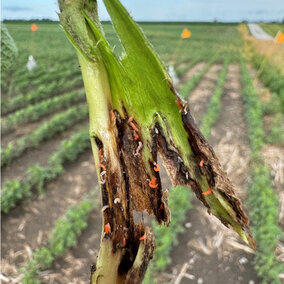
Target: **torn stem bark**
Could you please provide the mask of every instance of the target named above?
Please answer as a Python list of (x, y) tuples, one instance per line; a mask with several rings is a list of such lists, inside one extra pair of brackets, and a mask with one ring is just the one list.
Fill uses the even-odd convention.
[(68, 38), (77, 50), (87, 97), (90, 119), (90, 133), (94, 157), (101, 190), (103, 219), (102, 226), (101, 246), (97, 261), (92, 270), (91, 283), (141, 283), (155, 247), (154, 236), (144, 224), (143, 217), (140, 223), (134, 221), (134, 212), (153, 214), (159, 224), (164, 223), (169, 226), (170, 215), (167, 203), (167, 191), (163, 192), (157, 162), (157, 155), (160, 154), (170, 177), (173, 185), (185, 185), (190, 187), (207, 208), (227, 226), (231, 226), (248, 243), (254, 247), (254, 242), (249, 229), (247, 216), (242, 209), (239, 199), (235, 195), (233, 187), (213, 151), (195, 124), (187, 104), (180, 99), (173, 88), (170, 78), (142, 32), (118, 0), (104, 0), (116, 30), (127, 53), (122, 59), (116, 57), (104, 36), (98, 19), (95, 0), (60, 0), (60, 19)]

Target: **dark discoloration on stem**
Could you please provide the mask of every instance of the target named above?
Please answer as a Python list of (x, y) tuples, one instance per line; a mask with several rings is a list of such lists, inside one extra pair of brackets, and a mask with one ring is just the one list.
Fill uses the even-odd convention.
[[(165, 138), (162, 130), (158, 123), (156, 127), (159, 131), (158, 141), (159, 151), (163, 161), (163, 163), (166, 169), (173, 185), (174, 186), (181, 185), (185, 185), (189, 186), (194, 192), (198, 198), (198, 199), (202, 201), (205, 206), (209, 208), (207, 203), (202, 194), (202, 191), (199, 185), (195, 180), (195, 178), (191, 177), (189, 173), (189, 170), (179, 158), (179, 154), (175, 151), (169, 149), (167, 142)], [(199, 170), (194, 165), (195, 174), (199, 176), (200, 174)]]
[[(144, 256), (146, 262), (142, 262), (142, 266), (134, 268), (135, 260), (139, 251), (140, 242), (138, 242), (139, 237), (147, 231), (149, 235), (149, 229), (145, 227), (143, 223), (135, 224), (133, 215), (133, 211), (142, 212), (146, 210), (149, 214), (154, 214), (159, 223), (164, 222), (168, 225), (170, 220), (170, 214), (167, 204), (167, 191), (163, 195), (159, 173), (154, 170), (154, 161), (157, 161), (157, 153), (161, 155), (164, 165), (167, 170), (173, 185), (188, 185), (208, 209), (210, 209), (198, 180), (201, 176), (205, 176), (212, 190), (217, 190), (229, 203), (235, 211), (237, 220), (248, 230), (248, 220), (241, 207), (240, 202), (234, 195), (233, 187), (222, 168), (213, 150), (200, 132), (193, 119), (187, 106), (180, 101), (183, 108), (181, 112), (181, 118), (188, 135), (188, 140), (192, 148), (192, 154), (189, 158), (192, 163), (188, 169), (173, 142), (167, 139), (160, 124), (157, 121), (151, 130), (151, 141), (145, 142), (141, 136), (137, 141), (133, 135), (133, 123), (135, 127), (135, 132), (139, 133), (139, 126), (133, 117), (129, 124), (129, 117), (126, 112), (121, 115), (115, 110), (110, 111), (115, 115), (115, 122), (112, 130), (116, 135), (121, 173), (111, 172), (111, 162), (106, 154), (103, 159), (107, 169), (106, 181), (102, 186), (103, 205), (108, 205), (107, 209), (103, 211), (104, 224), (110, 224), (112, 229), (110, 234), (105, 234), (104, 238), (111, 239), (114, 254), (118, 249), (124, 252), (119, 267), (119, 274), (128, 279), (126, 283), (138, 283), (142, 279), (148, 263), (152, 255), (154, 247), (154, 237), (146, 241)], [(146, 143), (150, 149), (151, 157), (148, 161), (144, 161), (143, 155), (134, 155), (141, 142)], [(154, 178), (157, 184), (156, 188), (149, 187), (149, 181)], [(96, 138), (96, 143), (99, 150), (104, 146), (100, 140)], [(228, 221), (220, 219), (228, 227)], [(135, 273), (137, 278), (129, 277)], [(122, 245), (124, 238), (127, 244)], [(150, 167), (146, 167), (147, 162)], [(132, 282), (134, 278), (136, 282)]]
[[(222, 195), (224, 199), (228, 201), (235, 213), (238, 221), (246, 231), (249, 238), (250, 244), (255, 248), (255, 243), (251, 236), (249, 225), (249, 221), (247, 216), (242, 207), (240, 200), (235, 196), (235, 192), (234, 187), (228, 177), (226, 173), (222, 168), (219, 161), (214, 152), (212, 148), (201, 133), (194, 121), (191, 115), (189, 108), (186, 103), (183, 103), (183, 109), (181, 115), (185, 130), (187, 131), (189, 143), (191, 146), (195, 156), (204, 161), (204, 165), (200, 169), (203, 175), (205, 175), (207, 179), (210, 186), (213, 190), (218, 190), (218, 193)], [(222, 223), (228, 227), (228, 221), (221, 219)]]

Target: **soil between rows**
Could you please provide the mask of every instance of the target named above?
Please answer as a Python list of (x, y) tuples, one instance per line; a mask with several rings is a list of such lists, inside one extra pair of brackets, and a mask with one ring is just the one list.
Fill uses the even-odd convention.
[(45, 141), (40, 144), (37, 148), (30, 149), (23, 153), (20, 157), (15, 159), (11, 164), (4, 167), (1, 174), (2, 180), (2, 185), (6, 180), (17, 179), (21, 179), (25, 174), (28, 167), (38, 163), (41, 166), (47, 166), (48, 160), (51, 155), (57, 150), (61, 142), (66, 139), (70, 138), (71, 135), (87, 127), (88, 127), (87, 121), (81, 122), (75, 125), (70, 129), (70, 128), (63, 132), (58, 134), (50, 140)]
[[(19, 206), (10, 212), (2, 217), (2, 261), (12, 264), (18, 268), (24, 264), (30, 257), (32, 250), (43, 244), (47, 238), (49, 232), (54, 226), (54, 222), (65, 213), (68, 206), (73, 204), (77, 204), (82, 198), (83, 194), (93, 189), (97, 183), (96, 179), (95, 168), (91, 151), (81, 154), (76, 162), (71, 164), (66, 167), (65, 173), (46, 186), (44, 194), (25, 204), (27, 205)], [(9, 271), (3, 270), (3, 273), (9, 277), (15, 277), (15, 274), (9, 275)]]

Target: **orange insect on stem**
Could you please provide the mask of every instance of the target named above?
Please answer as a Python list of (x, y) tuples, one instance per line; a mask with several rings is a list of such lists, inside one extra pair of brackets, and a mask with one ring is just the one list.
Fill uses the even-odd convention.
[(141, 241), (145, 240), (146, 238), (146, 233), (143, 234), (145, 235), (143, 235), (138, 239)]
[(181, 101), (177, 99), (175, 102), (180, 110), (184, 109), (183, 108)]
[(106, 168), (103, 164), (99, 163), (98, 162), (97, 167), (98, 167), (102, 168), (105, 172), (106, 170)]
[(202, 193), (202, 194), (206, 196), (207, 195), (211, 194), (212, 193), (212, 189), (210, 187), (208, 190)]
[(126, 238), (124, 237), (122, 238), (121, 247), (125, 247), (126, 245)]
[(158, 186), (157, 182), (157, 178), (155, 177), (154, 176), (150, 182), (149, 181), (149, 186), (154, 189), (156, 189)]
[(156, 164), (155, 168), (154, 166), (154, 171), (157, 172), (159, 172), (160, 168), (159, 164)]
[(107, 223), (104, 227), (104, 231), (106, 235), (110, 234), (111, 232), (111, 228), (109, 223)]
[(204, 163), (204, 160), (201, 160), (199, 165), (201, 166), (199, 167), (203, 167)]
[(132, 122), (130, 122), (130, 126), (133, 127), (131, 128), (137, 132), (139, 132), (139, 130), (136, 125)]
[(139, 136), (135, 130), (133, 133), (134, 140), (137, 141), (139, 138)]
[(103, 159), (103, 148), (99, 149), (98, 156), (99, 154), (99, 161), (102, 161)]
[(134, 116), (129, 117), (128, 122), (128, 123), (132, 122), (134, 118), (133, 117)]

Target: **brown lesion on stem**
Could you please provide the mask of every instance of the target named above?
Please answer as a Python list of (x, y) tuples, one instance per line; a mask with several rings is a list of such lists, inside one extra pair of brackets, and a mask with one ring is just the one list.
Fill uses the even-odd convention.
[[(99, 172), (101, 187), (103, 210), (103, 224), (104, 232), (102, 238), (102, 245), (106, 242), (111, 245), (113, 251), (107, 253), (113, 256), (119, 255), (119, 265), (117, 269), (117, 279), (123, 283), (141, 283), (148, 264), (153, 255), (155, 244), (154, 237), (150, 231), (142, 222), (135, 224), (133, 215), (133, 211), (142, 212), (146, 210), (149, 214), (154, 214), (158, 222), (169, 222), (169, 211), (166, 204), (167, 200), (162, 192), (159, 172), (154, 170), (154, 162), (157, 158), (157, 143), (154, 135), (153, 138), (151, 152), (152, 156), (150, 162), (151, 171), (147, 170), (142, 153), (144, 145), (143, 146), (142, 137), (139, 137), (139, 127), (133, 118), (124, 115), (124, 119), (116, 110), (111, 110), (110, 129), (110, 133), (115, 134), (115, 138), (117, 147), (113, 152), (118, 153), (116, 164), (119, 163), (119, 167), (112, 167), (113, 162), (106, 145), (97, 137), (93, 138), (98, 150)], [(100, 272), (97, 265), (97, 270), (93, 272), (92, 283), (101, 283), (104, 273)], [(136, 151), (139, 149), (140, 153)]]
[[(187, 103), (180, 101), (182, 105), (181, 115), (184, 127), (188, 135), (188, 141), (191, 146), (194, 156), (199, 160), (195, 161), (201, 174), (206, 176), (208, 183), (214, 192), (215, 189), (222, 195), (225, 200), (227, 200), (235, 212), (237, 221), (244, 229), (247, 233), (247, 237), (249, 238), (250, 245), (255, 248), (255, 243), (251, 235), (249, 227), (249, 220), (246, 214), (243, 209), (240, 201), (235, 194), (235, 190), (233, 185), (229, 179), (226, 172), (222, 168), (218, 159), (215, 154), (213, 149), (208, 143), (200, 131), (195, 122), (191, 114)], [(221, 220), (223, 224), (228, 227), (228, 223), (224, 220)], [(200, 197), (200, 194), (197, 193), (197, 197), (206, 205)], [(197, 168), (195, 172), (198, 172)]]
[[(110, 110), (110, 132), (115, 133), (116, 149), (119, 168), (112, 169), (112, 162), (105, 146), (100, 139), (94, 138), (98, 149), (100, 165), (100, 177), (104, 176), (106, 180), (101, 180), (101, 189), (102, 193), (104, 234), (101, 242), (110, 241), (112, 245), (111, 255), (120, 254), (118, 269), (118, 275), (123, 283), (141, 283), (148, 264), (153, 255), (154, 245), (154, 237), (143, 223), (135, 224), (133, 211), (142, 212), (146, 210), (149, 214), (153, 214), (158, 222), (169, 224), (170, 220), (170, 214), (167, 203), (167, 190), (163, 194), (159, 172), (155, 170), (158, 152), (174, 186), (181, 185), (189, 186), (206, 207), (210, 209), (198, 180), (205, 176), (209, 186), (223, 196), (232, 207), (235, 212), (237, 221), (249, 233), (248, 219), (241, 206), (239, 199), (235, 196), (233, 187), (226, 174), (221, 168), (220, 164), (213, 150), (200, 132), (194, 121), (186, 104), (180, 101), (181, 109), (181, 117), (185, 129), (188, 135), (188, 140), (192, 150), (192, 155), (188, 158), (190, 162), (189, 169), (186, 165), (174, 143), (169, 137), (168, 133), (163, 133), (163, 128), (157, 121), (150, 131), (151, 141), (144, 141), (140, 134), (139, 126), (133, 117), (129, 117), (124, 109), (123, 117), (115, 110)], [(144, 147), (148, 147), (151, 153), (148, 162), (143, 155)], [(227, 227), (229, 222), (220, 218)]]
[(194, 178), (190, 175), (189, 170), (184, 164), (182, 159), (178, 153), (178, 150), (173, 150), (169, 149), (168, 144), (162, 129), (157, 122), (155, 126), (159, 133), (157, 141), (158, 142), (159, 152), (163, 161), (163, 163), (171, 180), (172, 185), (175, 187), (178, 185), (184, 185), (189, 186), (194, 192), (199, 200), (201, 200), (208, 209), (209, 207), (202, 193), (200, 186), (196, 181), (196, 177), (201, 175), (199, 168), (198, 169), (194, 163), (192, 166), (195, 174)]

